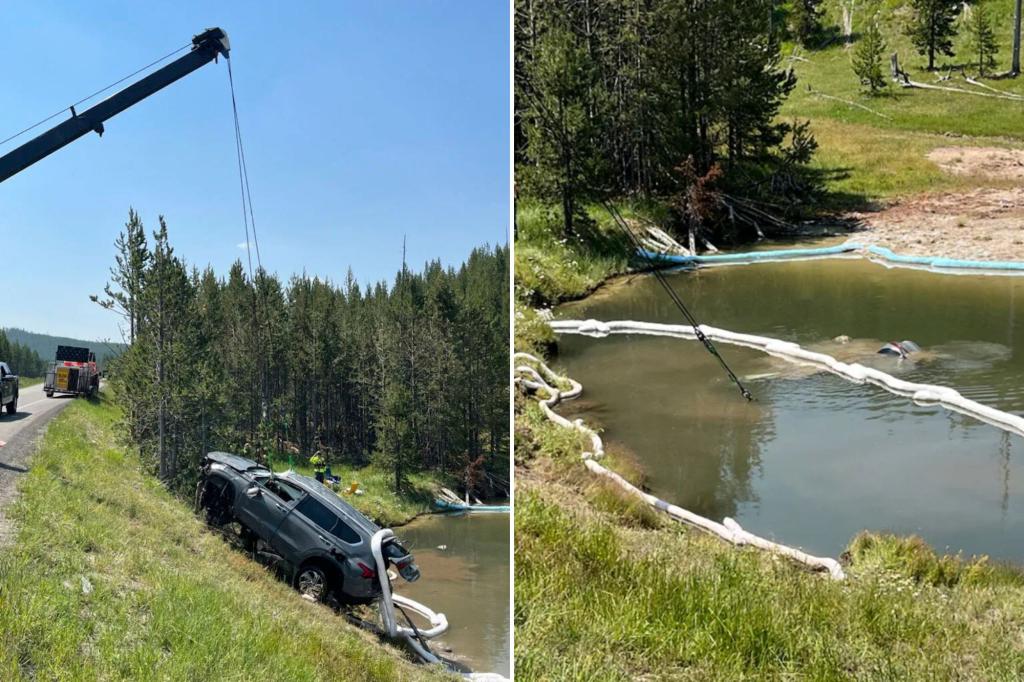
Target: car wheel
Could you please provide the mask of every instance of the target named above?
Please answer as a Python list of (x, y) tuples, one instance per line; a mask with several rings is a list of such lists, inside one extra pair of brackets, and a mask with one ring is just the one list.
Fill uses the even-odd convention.
[(54, 392), (52, 391), (46, 391), (45, 393), (47, 398), (53, 398), (54, 394)]
[(18, 399), (16, 395), (15, 397), (7, 406), (7, 411), (9, 415), (14, 415), (17, 411), (17, 405)]
[(323, 568), (315, 564), (303, 566), (299, 571), (295, 580), (295, 587), (303, 597), (318, 602), (325, 602), (330, 591), (328, 574)]

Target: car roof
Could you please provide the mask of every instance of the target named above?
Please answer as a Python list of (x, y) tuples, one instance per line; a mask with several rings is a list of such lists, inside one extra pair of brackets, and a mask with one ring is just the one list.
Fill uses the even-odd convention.
[(337, 494), (315, 479), (297, 473), (293, 471), (288, 471), (274, 476), (284, 478), (297, 485), (317, 500), (337, 513), (341, 513), (354, 526), (356, 530), (368, 537), (372, 537), (381, 528), (363, 514), (341, 498)]
[(208, 453), (207, 458), (211, 460), (225, 465), (240, 472), (248, 472), (258, 470), (265, 470), (269, 472), (266, 467), (255, 462), (255, 461), (233, 454), (218, 451)]

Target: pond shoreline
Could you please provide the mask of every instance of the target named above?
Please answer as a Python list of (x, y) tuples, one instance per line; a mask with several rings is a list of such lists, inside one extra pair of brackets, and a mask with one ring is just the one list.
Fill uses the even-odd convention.
[(1009, 188), (987, 187), (966, 192), (926, 194), (900, 200), (874, 211), (852, 212), (844, 216), (861, 226), (851, 232), (856, 238), (889, 248), (903, 255), (939, 257), (986, 261), (1024, 261), (1024, 237), (1018, 228), (1024, 220), (1024, 188), (1017, 187)]
[[(409, 524), (420, 518), (430, 516), (461, 515), (473, 512), (467, 512), (439, 509), (435, 509), (432, 504), (431, 507), (418, 512), (401, 520), (390, 523), (390, 528), (400, 528)], [(506, 505), (511, 505), (511, 500), (505, 499), (500, 502)]]
[[(634, 282), (636, 277), (649, 273), (650, 268), (642, 270), (631, 270), (610, 273), (589, 289), (589, 293), (579, 296), (572, 295), (561, 298), (556, 306), (552, 306), (552, 310), (563, 304), (600, 299), (605, 295), (612, 294), (620, 287)], [(794, 242), (790, 240), (768, 240), (758, 243), (759, 249), (770, 249), (777, 246), (783, 246), (792, 247)], [(557, 356), (561, 344), (557, 340), (549, 348), (549, 352), (545, 353), (548, 357)], [(1019, 567), (1024, 567), (1024, 563), (1018, 562), (1011, 562), (1004, 559), (999, 563), (1007, 563)], [(809, 238), (819, 243), (822, 236), (820, 232)], [(936, 250), (928, 255), (940, 256), (944, 255), (940, 251)], [(829, 235), (841, 239), (842, 235)], [(517, 409), (517, 422), (521, 416)], [(797, 244), (806, 241), (798, 239)]]
[[(804, 234), (788, 239), (768, 239), (720, 250), (724, 254), (742, 252), (752, 249), (759, 251), (780, 247), (793, 248), (803, 244), (816, 246), (826, 239), (853, 238), (860, 243), (888, 248), (900, 256), (911, 256), (965, 260), (996, 263), (1008, 261), (1024, 261), (1024, 234), (999, 233), (998, 239), (976, 236), (989, 228), (973, 229), (963, 226), (951, 227), (936, 222), (916, 229), (908, 228), (903, 222), (911, 212), (906, 206), (911, 203), (918, 204), (932, 200), (941, 201), (949, 195), (936, 195), (897, 203), (878, 212), (846, 213), (843, 218), (859, 222), (859, 227), (828, 230), (823, 232), (820, 227), (809, 228)], [(552, 311), (562, 304), (584, 301), (604, 294), (611, 288), (630, 283), (634, 278), (650, 274), (657, 270), (670, 270), (680, 266), (672, 264), (613, 270), (581, 292), (566, 292), (556, 297), (545, 309)], [(955, 249), (941, 248), (941, 243), (948, 238), (959, 247)], [(1021, 219), (1024, 223), (1024, 188), (1021, 188)], [(977, 244), (971, 245), (969, 240), (975, 240)], [(975, 194), (989, 190), (978, 190)]]
[[(652, 628), (659, 645), (678, 636), (683, 647), (715, 627), (719, 620), (694, 618), (692, 593), (712, 585), (699, 606), (736, 621), (736, 631), (765, 613), (764, 631), (777, 627), (783, 638), (795, 632), (822, 644), (842, 660), (845, 672), (882, 673), (875, 665), (884, 660), (888, 670), (930, 670), (940, 677), (954, 669), (968, 677), (983, 673), (973, 662), (1007, 656), (1006, 669), (1019, 673), (1024, 667), (1014, 656), (1016, 635), (1001, 626), (1024, 613), (1024, 576), (1018, 564), (982, 559), (974, 561), (936, 549), (915, 535), (863, 532), (852, 539), (838, 558), (848, 577), (842, 587), (800, 568), (726, 543), (658, 516), (603, 483), (603, 478), (580, 471), (579, 454), (589, 443), (545, 419), (533, 400), (516, 399), (516, 602), (543, 594), (550, 598), (517, 615), (516, 656), (518, 670), (554, 670), (542, 651), (573, 649), (556, 624), (592, 613), (595, 602), (618, 614), (618, 627)], [(552, 296), (552, 308), (572, 301), (599, 300), (644, 272), (618, 268), (602, 277), (583, 295)], [(793, 644), (795, 667), (810, 670), (817, 657)], [(607, 641), (607, 633), (599, 622), (589, 632), (577, 633), (574, 641)], [(609, 650), (621, 653), (637, 647), (613, 637)], [(560, 344), (535, 344), (549, 360), (557, 354)], [(623, 666), (632, 673), (645, 673), (646, 658)], [(845, 232), (829, 236), (869, 241), (867, 233)], [(792, 246), (790, 239), (759, 242), (758, 247)], [(517, 332), (516, 350), (533, 340), (533, 334)], [(556, 551), (567, 560), (552, 567), (549, 557)], [(884, 622), (863, 616), (871, 612), (889, 614)], [(748, 643), (737, 643), (739, 656), (748, 653)], [(942, 642), (939, 648), (919, 646), (922, 642)], [(930, 256), (946, 256), (933, 244)], [(665, 622), (666, 614), (679, 614), (674, 622)], [(960, 282), (939, 277), (951, 287)], [(888, 642), (902, 644), (896, 653)], [(805, 239), (822, 239), (820, 232)]]

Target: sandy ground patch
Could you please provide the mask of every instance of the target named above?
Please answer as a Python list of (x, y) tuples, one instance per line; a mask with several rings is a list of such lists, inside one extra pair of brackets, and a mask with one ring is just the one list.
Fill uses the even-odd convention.
[(1024, 150), (989, 147), (973, 147), (953, 146), (936, 148), (927, 155), (928, 159), (939, 166), (943, 171), (956, 175), (980, 176), (1003, 180), (1024, 180)]
[[(885, 246), (904, 254), (984, 260), (1001, 260), (1024, 261), (1024, 185), (981, 188), (965, 192), (924, 195), (906, 199), (877, 211), (853, 213), (850, 217), (861, 220), (865, 231), (858, 235), (859, 240)], [(995, 180), (1024, 180), (1024, 150), (977, 147), (941, 147), (929, 153), (928, 158), (949, 173), (989, 177)]]

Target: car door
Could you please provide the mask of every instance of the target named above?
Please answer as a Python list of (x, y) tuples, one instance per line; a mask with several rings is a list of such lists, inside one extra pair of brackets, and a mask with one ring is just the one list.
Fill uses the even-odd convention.
[(334, 527), (338, 519), (333, 512), (311, 495), (307, 495), (296, 506), (294, 512), (285, 519), (277, 530), (278, 542), (289, 547), (300, 561), (316, 554), (329, 554), (335, 547), (334, 539), (329, 534), (329, 529)]
[(288, 558), (288, 547), (278, 547), (273, 541), (278, 528), (304, 494), (300, 489), (278, 478), (272, 477), (254, 483), (258, 490), (254, 497), (245, 492), (238, 511), (242, 521), (254, 531), (262, 539)]

